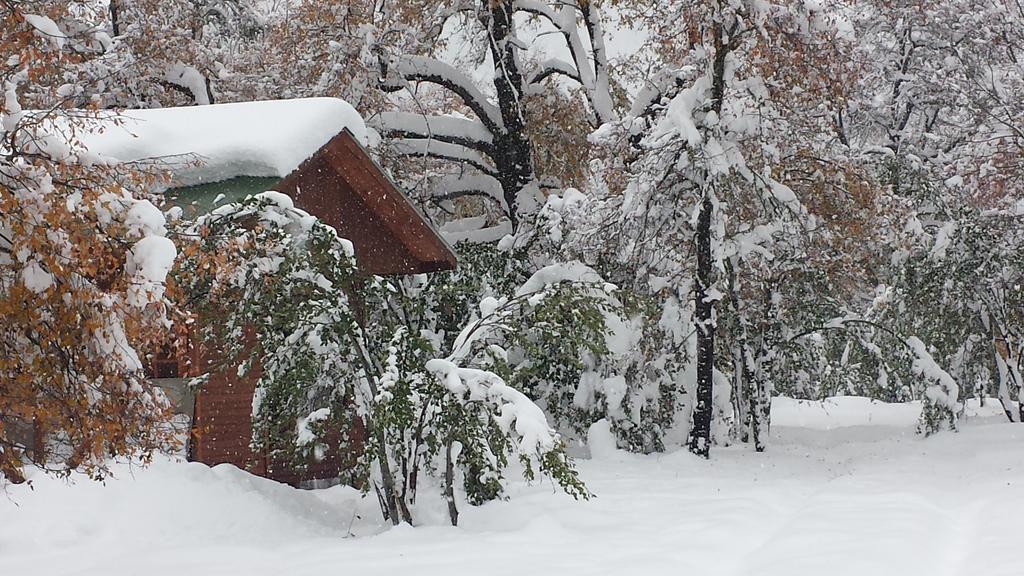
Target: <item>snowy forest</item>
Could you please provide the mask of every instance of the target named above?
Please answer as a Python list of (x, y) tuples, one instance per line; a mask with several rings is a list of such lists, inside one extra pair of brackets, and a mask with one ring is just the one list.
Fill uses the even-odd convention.
[[(590, 573), (817, 574), (1018, 574), (1024, 500), (1024, 279), (1024, 3), (1006, 0), (0, 0), (0, 492), (0, 560), (27, 574), (311, 574), (348, 568), (365, 573)], [(454, 269), (404, 274), (376, 273), (362, 262), (364, 236), (345, 236), (296, 197), (268, 188), (189, 211), (172, 202), (169, 189), (245, 176), (282, 178), (343, 129), (458, 260)], [(200, 464), (193, 446), (203, 436), (153, 378), (160, 357), (186, 357), (198, 348), (216, 351), (216, 361), (188, 363), (184, 387), (198, 405), (220, 373), (255, 384), (240, 446), (272, 463), (346, 462), (326, 482), (292, 489), (262, 470)], [(268, 160), (254, 158), (241, 143), (264, 146)]]

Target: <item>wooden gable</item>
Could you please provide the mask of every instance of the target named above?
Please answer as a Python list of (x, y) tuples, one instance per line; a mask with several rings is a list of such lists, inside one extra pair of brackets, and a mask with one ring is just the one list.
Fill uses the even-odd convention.
[(291, 197), (295, 205), (335, 228), (340, 236), (353, 242), (359, 268), (363, 273), (379, 275), (427, 273), (454, 269), (457, 265), (455, 255), (442, 238), (376, 164), (348, 130), (344, 130), (272, 188)]

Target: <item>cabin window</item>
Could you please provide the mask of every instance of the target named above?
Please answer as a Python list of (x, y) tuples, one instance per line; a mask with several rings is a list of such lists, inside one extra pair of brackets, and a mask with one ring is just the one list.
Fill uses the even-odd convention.
[(179, 360), (174, 354), (166, 351), (162, 351), (153, 356), (151, 363), (148, 376), (152, 379), (180, 378)]
[(188, 380), (181, 372), (179, 357), (169, 349), (163, 349), (150, 357), (146, 370), (147, 376), (152, 383), (163, 391), (172, 404), (175, 413), (185, 415), (191, 418), (194, 404), (194, 395), (188, 386)]

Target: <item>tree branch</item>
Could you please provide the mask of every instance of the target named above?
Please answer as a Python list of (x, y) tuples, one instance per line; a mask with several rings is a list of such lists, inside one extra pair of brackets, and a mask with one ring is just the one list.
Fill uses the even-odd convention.
[(527, 82), (530, 85), (538, 84), (553, 75), (559, 74), (569, 78), (577, 82), (581, 82), (579, 76), (571, 64), (560, 59), (551, 59), (546, 61), (532, 74), (528, 77)]
[(495, 153), (491, 133), (479, 122), (448, 116), (428, 116), (414, 113), (396, 112), (384, 112), (379, 115), (375, 121), (371, 121), (375, 128), (381, 129), (387, 136), (395, 138), (435, 140), (441, 142), (460, 146), (480, 152), (493, 159)]
[(387, 60), (380, 59), (381, 74), (380, 83), (383, 91), (394, 92), (409, 88), (405, 82), (425, 82), (437, 85), (459, 96), (492, 134), (502, 133), (506, 129), (499, 111), (474, 84), (469, 77), (453, 67), (433, 58), (418, 56), (394, 56)]
[(392, 143), (392, 147), (396, 153), (402, 156), (417, 156), (433, 158), (458, 163), (463, 163), (473, 167), (481, 172), (493, 177), (497, 177), (497, 172), (488, 160), (476, 151), (460, 145), (429, 139), (395, 139)]

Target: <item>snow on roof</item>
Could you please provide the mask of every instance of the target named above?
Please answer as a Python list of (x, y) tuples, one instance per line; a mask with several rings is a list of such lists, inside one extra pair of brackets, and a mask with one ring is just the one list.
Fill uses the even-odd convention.
[(353, 107), (341, 99), (329, 98), (301, 99), (236, 103), (156, 109), (122, 111), (119, 126), (113, 120), (102, 129), (79, 135), (90, 154), (122, 162), (162, 162), (172, 170), (175, 185), (182, 186), (214, 182), (241, 176), (285, 177), (342, 130), (347, 128), (361, 144), (368, 145), (370, 136), (363, 120)]

